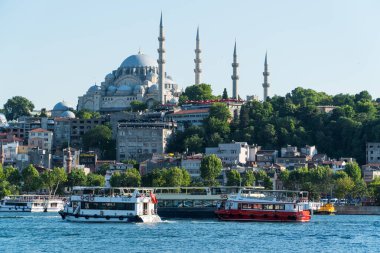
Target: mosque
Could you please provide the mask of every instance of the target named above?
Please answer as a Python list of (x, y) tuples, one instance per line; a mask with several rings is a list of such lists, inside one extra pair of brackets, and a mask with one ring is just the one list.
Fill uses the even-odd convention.
[(166, 74), (165, 69), (165, 49), (164, 45), (165, 39), (161, 14), (159, 41), (159, 59), (157, 60), (147, 55), (140, 52), (138, 54), (127, 57), (118, 68), (105, 76), (105, 79), (100, 86), (96, 85), (91, 86), (86, 93), (78, 98), (78, 111), (83, 109), (105, 113), (121, 111), (129, 108), (132, 101), (138, 101), (146, 103), (150, 106), (156, 103), (165, 104), (177, 104), (181, 92), (177, 84), (172, 77)]
[[(91, 86), (86, 93), (78, 98), (78, 103), (77, 110), (83, 110), (96, 111), (102, 113), (110, 113), (125, 110), (129, 108), (132, 101), (138, 101), (146, 103), (149, 106), (156, 104), (177, 104), (181, 93), (178, 85), (171, 76), (167, 75), (165, 69), (165, 39), (161, 13), (158, 39), (159, 43), (158, 54), (158, 58), (156, 61), (153, 57), (140, 53), (127, 57), (118, 68), (105, 76), (105, 79), (100, 86), (96, 85)], [(232, 72), (232, 99), (239, 100), (238, 87), (238, 82), (239, 78), (238, 71), (239, 64), (237, 58), (236, 42), (235, 42), (233, 55)], [(197, 29), (195, 56), (194, 62), (195, 84), (201, 84), (200, 78), (202, 71), (200, 65), (202, 61), (200, 56), (201, 52), (199, 34), (199, 29)], [(264, 102), (269, 96), (268, 89), (270, 85), (268, 81), (269, 71), (268, 73), (267, 55), (265, 55), (264, 70), (263, 74), (264, 78), (264, 82), (262, 85), (264, 89)]]

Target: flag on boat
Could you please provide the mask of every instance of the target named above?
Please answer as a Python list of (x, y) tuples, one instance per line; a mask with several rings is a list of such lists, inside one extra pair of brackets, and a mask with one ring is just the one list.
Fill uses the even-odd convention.
[(150, 194), (151, 199), (154, 204), (157, 204), (158, 202), (156, 197), (154, 193), (153, 195), (152, 191)]

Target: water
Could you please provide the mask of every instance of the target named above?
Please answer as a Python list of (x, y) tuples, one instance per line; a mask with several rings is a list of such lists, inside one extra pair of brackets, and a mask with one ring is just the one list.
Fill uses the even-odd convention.
[(81, 224), (62, 221), (60, 217), (53, 213), (0, 213), (0, 252), (158, 252), (297, 252), (380, 252), (379, 244), (380, 216), (346, 216), (342, 215), (330, 216), (313, 216), (310, 223), (254, 223), (220, 222), (216, 220), (167, 220), (158, 224), (101, 224), (97, 223)]

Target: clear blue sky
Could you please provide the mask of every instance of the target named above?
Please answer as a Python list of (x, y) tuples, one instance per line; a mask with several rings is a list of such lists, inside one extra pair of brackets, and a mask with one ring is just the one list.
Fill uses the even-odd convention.
[(200, 26), (202, 57), (202, 81), (211, 84), (215, 94), (221, 94), (225, 86), (231, 96), (231, 66), (234, 40), (237, 39), (239, 68), (239, 95), (244, 98), (249, 94), (255, 94), (262, 98), (262, 76), (264, 55), (267, 49), (271, 83), (270, 94), (284, 95), (298, 86), (324, 91), (330, 94), (345, 93), (355, 93), (367, 89), (375, 98), (380, 97), (380, 1), (333, 0), (319, 1), (264, 1), (260, 0), (234, 1), (219, 0), (173, 1), (128, 1), (124, 0), (102, 1), (58, 1), (0, 0), (0, 107), (11, 97), (17, 95), (25, 96), (34, 102), (37, 110), (43, 107), (50, 109), (58, 102), (64, 100), (76, 106), (78, 96), (83, 95), (92, 84), (102, 82), (106, 74), (118, 68), (122, 61), (131, 54), (136, 54), (140, 48), (144, 53), (157, 57), (159, 16), (162, 9), (166, 35), (167, 71), (183, 88), (194, 83), (194, 54), (196, 27)]

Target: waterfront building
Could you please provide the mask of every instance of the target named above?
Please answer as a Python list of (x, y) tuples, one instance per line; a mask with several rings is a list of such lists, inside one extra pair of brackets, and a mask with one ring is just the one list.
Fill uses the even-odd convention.
[(261, 150), (261, 149), (256, 152), (256, 163), (258, 167), (261, 167), (270, 166), (275, 163), (277, 158), (278, 158), (278, 151), (276, 150)]
[(203, 156), (202, 154), (194, 154), (190, 155), (187, 155), (181, 158), (181, 168), (182, 168), (186, 169), (192, 178), (199, 178), (201, 175), (200, 169), (201, 163)]
[(366, 164), (362, 166), (362, 168), (363, 178), (366, 183), (368, 183), (372, 182), (375, 178), (380, 177), (380, 163), (369, 163), (371, 164)]
[(220, 158), (224, 166), (232, 165), (243, 164), (243, 165), (247, 163), (249, 156), (249, 145), (245, 142), (233, 142), (231, 143), (223, 143), (218, 145), (218, 147), (206, 147), (206, 152), (205, 150), (206, 155), (214, 154)]
[(117, 69), (106, 75), (104, 81), (98, 86), (96, 84), (90, 87), (86, 93), (78, 98), (78, 110), (84, 110), (95, 111), (103, 113), (111, 113), (125, 110), (130, 108), (131, 102), (138, 101), (146, 103), (151, 106), (157, 103), (164, 104), (168, 103), (177, 104), (180, 92), (177, 84), (172, 77), (166, 74), (165, 67), (165, 39), (162, 18), (161, 14), (158, 42), (159, 40), (159, 48), (158, 50), (159, 56), (157, 61), (151, 56), (139, 52), (126, 58)]
[(205, 108), (203, 109), (199, 109), (181, 110), (171, 113), (166, 114), (165, 116), (169, 121), (173, 121), (177, 123), (178, 125), (178, 130), (183, 131), (187, 128), (193, 125), (194, 126), (202, 126), (204, 121), (209, 115), (209, 108)]
[(53, 140), (53, 132), (40, 128), (36, 128), (38, 129), (34, 129), (29, 132), (28, 147), (33, 148), (33, 147), (37, 147), (41, 149), (47, 150), (48, 153), (51, 153)]
[(366, 145), (366, 163), (380, 163), (380, 142), (367, 142)]
[(141, 161), (148, 156), (155, 153), (161, 154), (165, 152), (168, 141), (177, 125), (173, 122), (157, 121), (154, 122), (150, 121), (138, 121), (136, 122), (129, 122), (119, 123), (117, 130), (116, 146), (117, 150), (117, 160), (135, 159), (136, 160)]

